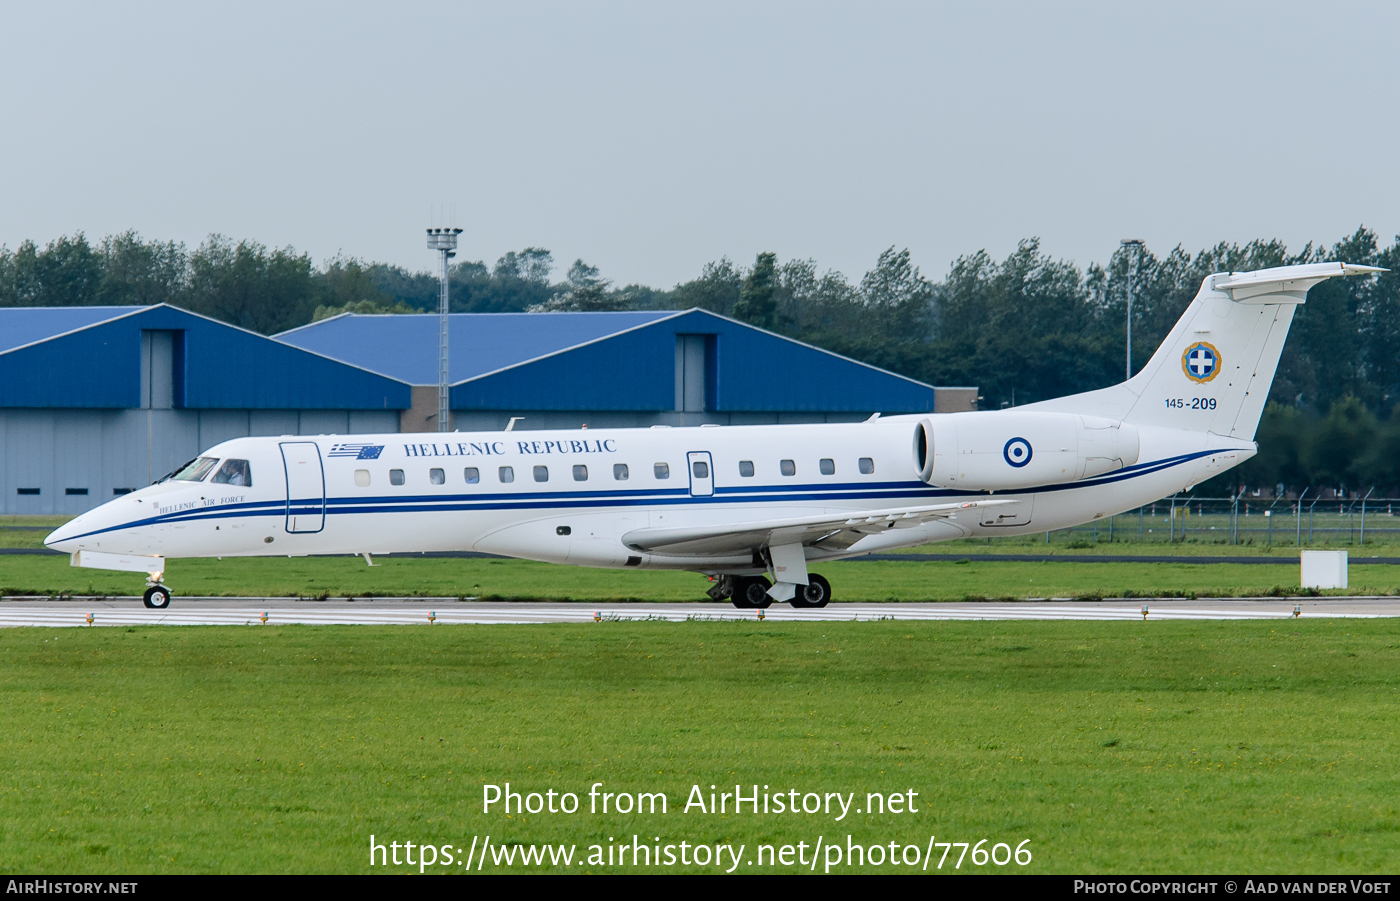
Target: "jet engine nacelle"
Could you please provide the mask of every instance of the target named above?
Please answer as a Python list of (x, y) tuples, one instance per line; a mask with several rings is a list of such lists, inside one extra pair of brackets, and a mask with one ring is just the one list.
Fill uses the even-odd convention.
[(1139, 434), (1134, 426), (1096, 417), (1065, 413), (1000, 411), (948, 414), (926, 418), (917, 425), (914, 437), (914, 457), (922, 480), (935, 487), (974, 490), (1010, 491), (1085, 479), (1136, 464), (1139, 456)]

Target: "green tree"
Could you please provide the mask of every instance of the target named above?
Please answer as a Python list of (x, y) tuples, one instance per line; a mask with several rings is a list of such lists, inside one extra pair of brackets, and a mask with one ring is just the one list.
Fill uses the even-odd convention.
[(733, 318), (764, 329), (773, 330), (778, 326), (776, 293), (777, 288), (776, 253), (765, 252), (758, 255), (754, 266), (742, 283), (738, 299), (733, 308)]
[(1294, 406), (1270, 403), (1263, 412), (1256, 436), (1259, 452), (1239, 468), (1236, 481), (1240, 483), (1273, 487), (1279, 483), (1298, 491), (1318, 483), (1312, 476), (1309, 466), (1312, 450), (1309, 439), (1318, 417), (1314, 414)]
[(517, 253), (513, 251), (507, 253), (498, 260), (493, 275), (499, 279), (514, 279), (541, 284), (548, 284), (553, 265), (552, 253), (544, 248), (529, 247)]
[[(553, 266), (552, 255), (547, 249), (532, 247), (519, 252), (511, 251), (502, 256), (493, 268), (481, 261), (461, 261), (450, 266), (449, 273), (452, 312), (519, 312), (548, 302), (556, 290), (548, 281)], [(394, 301), (424, 312), (435, 312), (439, 304), (440, 276), (432, 271), (411, 272), (401, 267), (375, 263), (365, 265), (365, 272), (380, 292)]]
[(1366, 485), (1377, 487), (1377, 493), (1392, 497), (1400, 487), (1400, 405), (1391, 410), (1388, 420), (1380, 424), (1371, 445), (1360, 453), (1356, 466)]
[(519, 312), (548, 301), (554, 292), (548, 279), (554, 265), (551, 252), (543, 248), (529, 247), (519, 252), (511, 251), (502, 256), (490, 272), (480, 263), (464, 263), (452, 268), (453, 309), (466, 312)]
[(328, 261), (316, 277), (318, 292), (317, 300), (318, 308), (313, 320), (327, 317), (319, 315), (321, 309), (347, 309), (352, 305), (370, 305), (361, 309), (366, 311), (370, 308), (382, 308), (389, 313), (396, 304), (407, 310), (413, 309), (399, 302), (381, 289), (365, 264), (353, 258), (338, 256)]
[(348, 302), (340, 306), (328, 305), (320, 305), (315, 309), (311, 322), (319, 321), (347, 313), (363, 315), (406, 314), (422, 314), (424, 311), (411, 307), (399, 302), (385, 302), (365, 299)]
[(188, 304), (189, 263), (185, 245), (177, 242), (143, 241), (136, 232), (129, 230), (121, 234), (104, 238), (98, 251), (102, 272), (96, 303), (107, 305), (150, 305), (165, 303), (181, 306)]
[(92, 305), (97, 303), (103, 273), (102, 260), (89, 244), (82, 232), (71, 238), (64, 236), (49, 244), (37, 258), (37, 274), (42, 293), (42, 306), (71, 306)]
[(1367, 456), (1376, 443), (1379, 430), (1377, 419), (1356, 397), (1347, 396), (1333, 403), (1327, 414), (1313, 430), (1307, 462), (1312, 480), (1316, 484), (1354, 490), (1364, 485), (1372, 473), (1367, 471), (1365, 463)]
[(1121, 346), (1107, 336), (1080, 271), (1071, 263), (1054, 260), (1040, 252), (1038, 239), (1024, 240), (1006, 260), (998, 264), (983, 252), (959, 258), (935, 294), (936, 328), (935, 351), (921, 377), (936, 384), (977, 385), (992, 405), (1020, 404), (1107, 385), (1122, 379)]
[(1388, 270), (1370, 278), (1358, 307), (1365, 365), (1364, 376), (1369, 386), (1368, 394), (1373, 398), (1374, 410), (1391, 410), (1391, 422), (1395, 421), (1394, 406), (1400, 399), (1400, 236), (1394, 244), (1376, 254), (1373, 263)]
[[(1306, 303), (1297, 308), (1289, 339), (1293, 351), (1281, 360), (1282, 378), (1271, 396), (1297, 398), (1319, 411), (1330, 410), (1335, 403), (1347, 397), (1355, 397), (1372, 407), (1380, 401), (1365, 381), (1364, 342), (1359, 339), (1362, 324), (1359, 313), (1372, 280), (1363, 278), (1327, 279), (1309, 291)], [(1315, 262), (1328, 258), (1363, 264), (1373, 263), (1376, 251), (1375, 234), (1363, 228), (1336, 245), (1330, 253), (1312, 251), (1311, 245), (1290, 262)]]
[(560, 287), (549, 301), (530, 307), (529, 312), (576, 311), (590, 312), (624, 310), (629, 308), (629, 300), (625, 293), (609, 291), (611, 281), (601, 277), (599, 268), (588, 264), (577, 258), (568, 271), (565, 284)]
[(256, 242), (242, 241), (235, 245), (229, 238), (212, 234), (190, 257), (191, 279), (190, 309), (263, 334), (272, 334), (310, 321), (317, 305), (318, 291), (313, 279), (313, 270), (310, 258), (289, 248), (270, 250)]
[(819, 276), (815, 260), (808, 259), (787, 261), (778, 269), (778, 286), (776, 292), (779, 324), (789, 333), (819, 344), (827, 341), (849, 339), (870, 327), (858, 289), (850, 284), (843, 274), (832, 269)]
[(0, 274), (5, 282), (0, 288), (0, 306), (81, 306), (97, 304), (103, 275), (103, 261), (90, 245), (82, 232), (72, 237), (63, 236), (51, 242), (41, 251), (29, 240), (23, 241), (17, 251), (11, 253), (6, 249), (0, 249)]
[(678, 309), (700, 308), (726, 316), (732, 316), (744, 281), (744, 273), (724, 256), (718, 261), (705, 264), (699, 278), (676, 286), (672, 294)]
[(12, 307), (41, 305), (42, 292), (38, 276), (37, 249), (33, 241), (25, 239), (16, 251), (11, 251), (6, 247), (0, 248), (0, 306)]
[[(440, 287), (440, 279), (430, 272), (410, 272), (402, 267), (379, 263), (372, 263), (365, 266), (364, 272), (380, 293), (404, 305), (421, 312), (433, 311), (437, 309)], [(460, 283), (465, 280), (462, 270), (464, 266), (472, 266), (484, 271), (485, 267), (479, 263), (454, 265), (450, 271), (451, 286), (455, 310)]]
[(921, 341), (929, 337), (929, 330), (933, 287), (912, 264), (908, 248), (898, 251), (892, 246), (880, 254), (875, 267), (866, 274), (861, 282), (860, 291), (864, 306), (872, 317), (872, 324), (887, 335), (898, 337), (906, 341)]

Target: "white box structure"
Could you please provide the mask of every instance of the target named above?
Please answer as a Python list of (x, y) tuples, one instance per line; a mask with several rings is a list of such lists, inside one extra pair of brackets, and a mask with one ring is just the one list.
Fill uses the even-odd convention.
[(70, 565), (76, 567), (87, 567), (117, 571), (144, 572), (156, 576), (163, 574), (165, 567), (165, 558), (160, 556), (130, 555), (123, 555), (85, 551), (73, 552), (70, 556)]
[(1348, 587), (1348, 551), (1317, 551), (1303, 550), (1301, 554), (1301, 586), (1305, 588), (1330, 589)]

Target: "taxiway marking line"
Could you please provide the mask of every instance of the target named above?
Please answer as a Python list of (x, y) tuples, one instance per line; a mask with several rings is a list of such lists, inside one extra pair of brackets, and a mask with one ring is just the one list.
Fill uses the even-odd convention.
[[(764, 622), (821, 622), (889, 620), (910, 621), (1023, 621), (1032, 620), (1125, 621), (1142, 619), (1140, 606), (1020, 604), (1010, 605), (882, 605), (850, 604), (817, 610), (765, 609)], [(56, 609), (47, 603), (7, 605), (0, 609), (0, 627), (48, 626), (53, 627), (77, 627), (86, 625), (87, 612), (93, 612), (95, 626), (182, 625), (262, 625), (260, 609), (216, 607), (155, 610), (103, 607), (93, 609)], [(514, 605), (508, 610), (436, 610), (437, 624), (535, 624), (592, 622), (596, 610), (605, 620), (683, 622), (691, 619), (714, 621), (757, 620), (758, 610), (720, 609), (684, 605), (529, 609)], [(270, 607), (268, 625), (430, 625), (426, 610), (307, 610)], [(1149, 620), (1272, 620), (1293, 618), (1292, 609), (1245, 610), (1177, 607), (1149, 609)], [(1302, 611), (1301, 618), (1367, 618), (1400, 615), (1400, 608), (1374, 612), (1336, 611), (1315, 608)]]

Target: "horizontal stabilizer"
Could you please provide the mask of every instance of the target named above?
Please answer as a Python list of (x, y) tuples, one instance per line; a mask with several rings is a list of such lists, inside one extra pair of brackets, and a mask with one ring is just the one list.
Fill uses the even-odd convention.
[(997, 499), (971, 502), (860, 511), (847, 511), (764, 521), (671, 528), (646, 528), (630, 531), (622, 536), (623, 543), (632, 550), (683, 555), (717, 555), (742, 553), (778, 545), (814, 544), (838, 533), (851, 533), (852, 537), (881, 533), (894, 528), (910, 528), (931, 520), (951, 518), (959, 511), (979, 507), (1016, 503), (1018, 501)]
[(1239, 302), (1255, 297), (1282, 294), (1297, 294), (1301, 299), (1311, 287), (1327, 278), (1387, 271), (1384, 268), (1336, 262), (1289, 266), (1214, 276), (1214, 289), (1228, 292), (1232, 300)]

